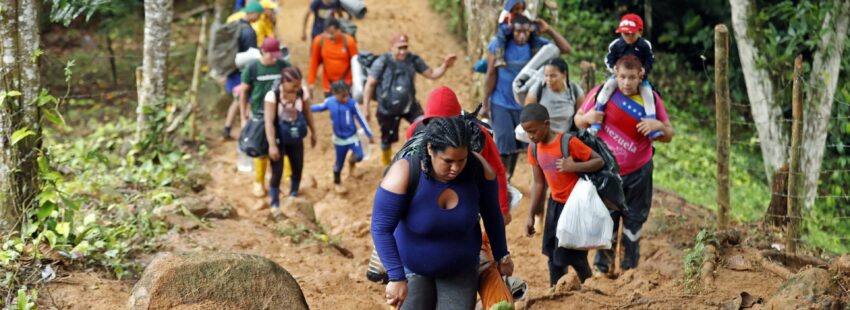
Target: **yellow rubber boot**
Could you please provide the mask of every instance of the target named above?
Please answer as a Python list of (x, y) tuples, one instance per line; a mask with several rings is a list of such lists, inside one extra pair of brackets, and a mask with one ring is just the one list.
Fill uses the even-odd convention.
[(284, 157), (283, 176), (284, 179), (287, 180), (291, 177), (292, 173), (292, 170), (291, 165), (289, 159), (289, 157)]
[(266, 196), (265, 181), (265, 174), (268, 164), (268, 158), (254, 158), (255, 182), (253, 192), (254, 195), (259, 198)]
[(387, 148), (389, 149), (382, 149), (381, 152), (382, 158), (381, 156), (382, 162), (382, 163), (385, 167), (390, 165), (392, 158), (392, 153), (391, 148)]

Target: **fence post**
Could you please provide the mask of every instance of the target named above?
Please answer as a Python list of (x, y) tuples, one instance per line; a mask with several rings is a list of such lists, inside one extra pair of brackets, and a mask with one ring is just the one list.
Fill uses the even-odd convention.
[(595, 83), (595, 64), (585, 61), (580, 62), (580, 85), (585, 91), (585, 93), (589, 92)]
[(803, 119), (802, 100), (802, 55), (798, 55), (795, 60), (792, 96), (792, 130), (790, 152), (790, 162), (788, 175), (787, 214), (789, 220), (787, 228), (786, 252), (790, 254), (796, 254), (796, 242), (798, 235), (798, 226), (801, 218), (800, 205), (801, 185), (802, 187), (800, 165)]
[(203, 64), (204, 53), (207, 47), (206, 44), (206, 37), (207, 13), (205, 12), (202, 16), (199, 36), (195, 59), (194, 62), (193, 74), (190, 93), (191, 95), (189, 107), (192, 110), (187, 112), (190, 113), (190, 124), (190, 140), (195, 142), (197, 129), (195, 120), (199, 110), (200, 105), (198, 101), (198, 94), (200, 83), (200, 79), (201, 67)]
[(715, 91), (716, 113), (716, 130), (717, 146), (716, 144), (717, 158), (717, 204), (718, 230), (725, 230), (728, 226), (728, 212), (730, 205), (730, 143), (730, 100), (728, 82), (728, 30), (724, 24), (720, 24), (715, 27)]

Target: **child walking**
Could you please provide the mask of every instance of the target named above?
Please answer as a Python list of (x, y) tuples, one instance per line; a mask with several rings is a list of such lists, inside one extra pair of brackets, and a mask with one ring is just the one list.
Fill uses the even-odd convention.
[[(542, 213), (543, 196), (545, 192), (544, 183), (549, 185), (551, 193), (547, 204), (542, 242), (543, 252), (548, 258), (548, 266), (550, 278), (550, 286), (554, 287), (557, 282), (567, 271), (567, 266), (573, 266), (582, 282), (593, 274), (587, 259), (587, 251), (559, 247), (556, 235), (557, 223), (566, 202), (580, 177), (576, 174), (598, 171), (605, 164), (600, 156), (576, 137), (564, 138), (564, 134), (550, 130), (549, 114), (546, 108), (539, 104), (528, 104), (521, 111), (520, 122), (533, 144), (528, 149), (528, 161), (532, 165), (533, 179), (531, 198), (531, 206), (526, 228), (529, 237), (535, 234), (534, 221), (535, 215)], [(565, 148), (562, 143), (568, 143)]]
[(349, 91), (349, 87), (343, 79), (332, 83), (331, 87), (331, 91), (333, 95), (327, 98), (324, 103), (311, 106), (311, 111), (315, 112), (330, 111), (330, 115), (333, 126), (333, 142), (335, 146), (336, 158), (333, 170), (334, 176), (335, 191), (341, 194), (346, 192), (345, 188), (341, 186), (341, 173), (345, 159), (349, 150), (354, 154), (348, 161), (350, 169), (350, 175), (354, 173), (355, 164), (363, 160), (364, 155), (362, 146), (357, 133), (356, 120), (364, 130), (371, 143), (373, 139), (372, 133), (359, 110), (354, 99), (350, 97)]
[[(606, 57), (606, 65), (608, 70), (613, 73), (613, 67), (622, 56), (627, 55), (635, 55), (641, 62), (643, 66), (642, 75), (642, 81), (639, 86), (639, 90), (646, 115), (642, 116), (644, 118), (656, 119), (656, 115), (655, 102), (648, 76), (652, 69), (654, 61), (654, 57), (651, 43), (642, 37), (643, 26), (643, 22), (640, 16), (631, 13), (623, 16), (616, 30), (621, 36), (610, 43), (608, 49), (608, 53)], [(596, 104), (597, 110), (602, 110), (618, 86), (613, 74), (606, 82), (596, 98)], [(653, 131), (647, 137), (653, 139), (663, 134), (661, 131)], [(593, 124), (591, 128), (597, 130), (601, 128), (601, 124)]]

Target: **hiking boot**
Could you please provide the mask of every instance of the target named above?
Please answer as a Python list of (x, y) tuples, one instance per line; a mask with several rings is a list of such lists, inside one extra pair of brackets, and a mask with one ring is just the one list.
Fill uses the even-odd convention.
[(254, 183), (252, 192), (254, 196), (258, 198), (262, 198), (266, 196), (266, 191), (264, 186), (263, 185), (263, 184), (258, 183)]
[(499, 67), (503, 67), (507, 65), (504, 55), (505, 53), (503, 48), (497, 48), (495, 57), (494, 62), (494, 67), (499, 68)]
[(231, 128), (229, 127), (224, 127), (223, 132), (223, 136), (224, 140), (228, 140), (232, 139), (231, 132)]

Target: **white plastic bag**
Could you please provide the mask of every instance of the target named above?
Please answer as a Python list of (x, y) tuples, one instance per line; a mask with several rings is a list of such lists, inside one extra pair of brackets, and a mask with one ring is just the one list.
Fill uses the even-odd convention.
[(597, 193), (594, 184), (585, 178), (580, 178), (565, 204), (562, 212), (559, 217), (556, 232), (559, 247), (587, 250), (592, 249), (610, 249), (611, 247), (614, 224), (608, 210)]
[(516, 140), (526, 143), (531, 143), (530, 139), (527, 133), (521, 125), (517, 125), (514, 131)]
[(363, 152), (363, 161), (368, 160), (370, 157), (370, 148), (369, 139), (365, 132), (365, 130), (361, 128), (357, 129), (357, 133)]

